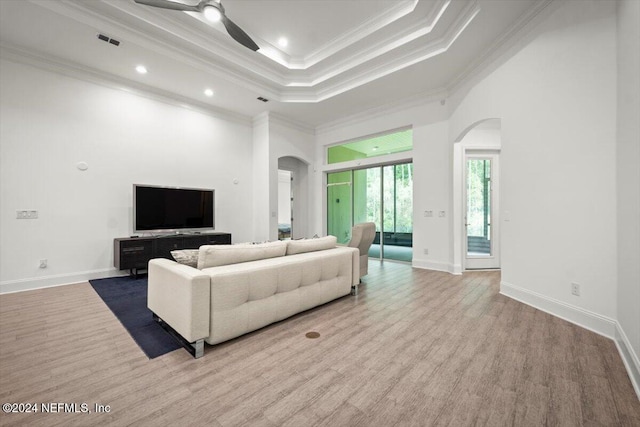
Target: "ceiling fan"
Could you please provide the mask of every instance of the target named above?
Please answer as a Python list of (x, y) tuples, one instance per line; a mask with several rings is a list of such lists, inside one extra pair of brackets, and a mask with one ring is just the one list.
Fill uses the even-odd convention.
[(224, 8), (219, 0), (200, 0), (197, 5), (189, 5), (168, 0), (133, 0), (137, 3), (160, 8), (183, 11), (201, 12), (207, 20), (214, 22), (221, 21), (231, 37), (244, 46), (254, 51), (258, 50), (259, 46), (241, 29), (226, 16)]

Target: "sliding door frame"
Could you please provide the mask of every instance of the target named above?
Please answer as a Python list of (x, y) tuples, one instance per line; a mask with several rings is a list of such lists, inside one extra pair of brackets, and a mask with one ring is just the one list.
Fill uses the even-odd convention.
[[(328, 234), (329, 224), (328, 203), (329, 187), (337, 185), (350, 185), (351, 200), (350, 213), (351, 228), (354, 224), (355, 209), (353, 205), (355, 200), (355, 185), (354, 172), (361, 170), (375, 169), (379, 169), (380, 177), (380, 209), (379, 213), (380, 221), (379, 243), (380, 249), (379, 261), (384, 260), (384, 202), (383, 198), (385, 189), (384, 182), (384, 168), (390, 166), (394, 166), (394, 175), (393, 179), (394, 183), (394, 197), (393, 201), (394, 205), (394, 230), (396, 229), (397, 221), (397, 197), (395, 171), (395, 166), (407, 164), (413, 164), (413, 158), (379, 163), (363, 166), (344, 169), (328, 170), (324, 171), (324, 201), (325, 205), (324, 212), (325, 222), (324, 220), (325, 234)], [(342, 173), (345, 172), (350, 172), (350, 182), (332, 183), (328, 183), (328, 175), (334, 173)]]

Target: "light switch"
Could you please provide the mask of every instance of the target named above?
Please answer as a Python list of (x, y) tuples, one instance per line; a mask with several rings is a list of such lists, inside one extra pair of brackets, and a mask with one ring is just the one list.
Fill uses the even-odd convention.
[(36, 210), (17, 210), (16, 213), (16, 218), (19, 219), (37, 219), (38, 217), (38, 211)]

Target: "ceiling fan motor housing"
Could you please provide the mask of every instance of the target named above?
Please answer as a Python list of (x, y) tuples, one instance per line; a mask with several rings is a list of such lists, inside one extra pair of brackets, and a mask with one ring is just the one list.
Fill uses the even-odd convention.
[(221, 20), (225, 13), (224, 8), (221, 3), (214, 1), (210, 1), (202, 6), (202, 12), (206, 19), (212, 22), (217, 22)]

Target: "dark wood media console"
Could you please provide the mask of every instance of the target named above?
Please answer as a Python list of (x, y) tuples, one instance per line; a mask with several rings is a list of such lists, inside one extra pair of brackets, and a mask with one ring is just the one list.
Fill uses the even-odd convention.
[(149, 260), (155, 258), (162, 258), (173, 259), (170, 252), (179, 249), (196, 249), (203, 245), (231, 244), (231, 233), (212, 232), (211, 233), (191, 234), (183, 234), (159, 236), (119, 238), (114, 239), (114, 266), (120, 270), (129, 270), (133, 274), (133, 270), (146, 270)]

